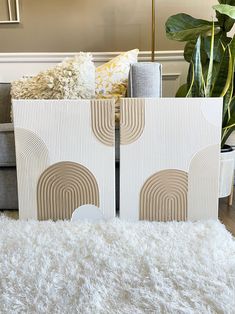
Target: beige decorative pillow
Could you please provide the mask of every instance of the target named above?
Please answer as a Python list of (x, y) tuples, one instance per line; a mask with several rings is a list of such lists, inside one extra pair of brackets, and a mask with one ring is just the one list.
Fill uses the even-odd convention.
[(139, 50), (135, 49), (130, 51), (122, 53), (118, 56), (106, 63), (101, 65), (96, 68), (96, 88), (95, 92), (96, 94), (96, 98), (116, 98), (116, 106), (115, 110), (116, 116), (116, 120), (120, 119), (119, 118), (119, 100), (121, 97), (125, 97), (127, 89), (128, 77), (130, 69), (130, 65), (137, 62)]
[(81, 98), (88, 99), (95, 97), (95, 67), (90, 53), (80, 53), (72, 58), (66, 59), (61, 63), (50, 69), (41, 72), (35, 77), (21, 79), (13, 82), (12, 85), (11, 94), (13, 99), (77, 99)]

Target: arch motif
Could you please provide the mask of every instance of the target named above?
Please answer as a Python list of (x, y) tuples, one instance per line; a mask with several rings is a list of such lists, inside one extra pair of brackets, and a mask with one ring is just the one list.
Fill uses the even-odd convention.
[(218, 182), (219, 166), (218, 158), (220, 151), (220, 145), (219, 144), (206, 147), (199, 151), (195, 153), (190, 162), (189, 169), (188, 200), (189, 220), (199, 220), (202, 216), (205, 219), (215, 217), (213, 218), (218, 218), (218, 199), (214, 196), (219, 194), (219, 186)]
[(74, 210), (80, 206), (86, 204), (92, 204), (99, 207), (99, 191), (97, 182), (94, 176), (87, 168), (80, 164), (66, 161), (67, 162), (60, 162), (53, 165), (46, 169), (41, 175), (38, 181), (37, 188), (37, 211), (39, 220), (46, 220), (50, 219), (54, 220), (63, 219), (70, 219)]
[(161, 221), (168, 221), (175, 220), (179, 221), (183, 220), (183, 221), (187, 220), (188, 210), (187, 198), (188, 190), (188, 174), (183, 171), (175, 169), (166, 169), (158, 172), (152, 175), (144, 184), (141, 190), (140, 195), (140, 209), (139, 218), (140, 220)]
[(16, 135), (17, 133), (17, 139), (19, 150), (18, 148), (17, 152), (19, 155), (19, 157), (25, 160), (25, 163), (29, 163), (32, 162), (35, 167), (35, 162), (38, 169), (39, 165), (39, 164), (43, 166), (48, 165), (49, 161), (49, 153), (46, 145), (44, 142), (37, 134), (30, 130), (16, 127), (15, 130)]
[(121, 102), (121, 106), (120, 110), (121, 114), (120, 127), (120, 143), (123, 145), (131, 144), (139, 139), (143, 132), (145, 127), (145, 99), (131, 98), (129, 99), (122, 99)]
[[(33, 213), (33, 214), (36, 219), (36, 210), (37, 206), (36, 197), (36, 187), (38, 179), (40, 175), (50, 164), (49, 152), (47, 147), (45, 143), (37, 134), (30, 130), (16, 127), (15, 129), (16, 143), (17, 167), (17, 175), (18, 191), (19, 199), (20, 217), (22, 217), (21, 210), (22, 208), (25, 214)], [(26, 174), (29, 176), (26, 179)]]
[(91, 100), (91, 119), (92, 129), (94, 134), (99, 141), (106, 145), (110, 146), (114, 146), (115, 123), (114, 118), (115, 115), (114, 100)]

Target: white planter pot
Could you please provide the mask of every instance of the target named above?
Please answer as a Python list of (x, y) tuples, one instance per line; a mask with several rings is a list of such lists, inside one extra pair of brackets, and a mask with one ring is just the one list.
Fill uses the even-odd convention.
[[(235, 131), (233, 131), (226, 142), (226, 144), (230, 146), (235, 150)], [(235, 157), (234, 159), (234, 170), (235, 168)]]
[(220, 172), (219, 191), (219, 197), (221, 198), (229, 196), (231, 193), (231, 189), (233, 184), (234, 172), (234, 170), (235, 150), (232, 150), (234, 151), (221, 153)]
[(229, 137), (226, 143), (228, 145), (233, 146), (231, 147), (235, 146), (235, 131), (233, 131)]

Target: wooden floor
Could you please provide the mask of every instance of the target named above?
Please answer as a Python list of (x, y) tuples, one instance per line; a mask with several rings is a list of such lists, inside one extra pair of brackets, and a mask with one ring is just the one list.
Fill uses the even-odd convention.
[(219, 205), (219, 218), (221, 221), (231, 233), (235, 236), (235, 199), (233, 200), (233, 204), (232, 206), (228, 206), (227, 198), (223, 199), (221, 199)]

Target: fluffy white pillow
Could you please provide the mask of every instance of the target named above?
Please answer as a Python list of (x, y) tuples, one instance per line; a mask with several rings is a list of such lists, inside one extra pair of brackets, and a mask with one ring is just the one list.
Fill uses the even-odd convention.
[(12, 83), (11, 93), (12, 99), (78, 99), (80, 98), (87, 99), (95, 97), (95, 67), (90, 53), (80, 53), (72, 58), (66, 59), (61, 63), (50, 69), (40, 72), (37, 76), (29, 78), (17, 80)]

